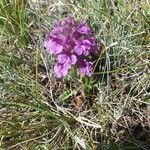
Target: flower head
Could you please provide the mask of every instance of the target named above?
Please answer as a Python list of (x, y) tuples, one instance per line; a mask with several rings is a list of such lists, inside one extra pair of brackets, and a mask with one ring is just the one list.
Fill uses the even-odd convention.
[[(54, 71), (56, 75), (56, 77), (61, 78), (62, 76), (66, 76), (72, 65), (77, 65), (80, 74), (90, 76), (92, 72), (92, 62), (86, 60), (86, 56), (88, 59), (88, 55), (97, 51), (97, 48), (96, 41), (92, 34), (91, 30), (86, 21), (81, 22), (77, 21), (76, 21), (71, 17), (70, 16), (61, 20), (55, 21), (53, 28), (51, 32), (47, 33), (46, 38), (44, 43), (44, 47), (48, 49), (51, 54), (54, 54), (57, 58), (57, 62), (54, 68)], [(85, 59), (83, 61), (82, 57), (83, 58)]]

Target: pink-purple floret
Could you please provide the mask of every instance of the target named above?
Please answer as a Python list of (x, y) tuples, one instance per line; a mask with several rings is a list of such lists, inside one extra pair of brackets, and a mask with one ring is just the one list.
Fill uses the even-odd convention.
[(54, 67), (54, 71), (57, 78), (60, 78), (67, 75), (68, 71), (70, 70), (72, 65), (76, 65), (80, 74), (83, 75), (91, 76), (92, 74), (93, 62), (89, 61), (89, 54), (94, 53), (98, 50), (97, 49), (96, 41), (92, 34), (91, 30), (88, 25), (86, 21), (81, 22), (77, 21), (75, 21), (71, 16), (67, 17), (62, 20), (56, 21), (53, 28), (51, 32), (47, 33), (45, 42), (44, 43), (44, 47), (48, 49), (50, 53), (56, 56), (57, 58), (57, 62), (55, 66)]

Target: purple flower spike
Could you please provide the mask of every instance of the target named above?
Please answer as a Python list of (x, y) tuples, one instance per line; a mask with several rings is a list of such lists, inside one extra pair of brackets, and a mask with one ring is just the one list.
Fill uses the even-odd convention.
[(96, 41), (92, 34), (91, 30), (86, 21), (81, 22), (77, 21), (75, 21), (72, 16), (71, 18), (70, 16), (61, 20), (55, 21), (53, 28), (51, 32), (47, 33), (45, 42), (44, 43), (44, 47), (49, 50), (50, 53), (55, 55), (57, 58), (57, 62), (54, 68), (54, 72), (55, 72), (57, 78), (60, 78), (67, 75), (68, 71), (70, 70), (72, 65), (76, 65), (78, 68), (80, 74), (90, 76), (92, 72), (93, 63), (89, 61), (89, 55), (92, 53), (96, 53), (98, 48), (97, 49)]

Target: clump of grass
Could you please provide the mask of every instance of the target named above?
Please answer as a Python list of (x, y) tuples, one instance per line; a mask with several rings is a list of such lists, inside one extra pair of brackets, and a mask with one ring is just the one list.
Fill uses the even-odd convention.
[(13, 2), (5, 0), (2, 0), (0, 3), (0, 12), (1, 16), (0, 21), (0, 25), (2, 30), (1, 31), (1, 35), (2, 39), (8, 43), (13, 44), (13, 46), (17, 46), (16, 47), (20, 45), (21, 46), (27, 44), (28, 39), (27, 30), (27, 20), (25, 12), (25, 7), (26, 3), (23, 1), (18, 1), (16, 0)]
[[(0, 129), (0, 145), (2, 149), (98, 149), (149, 149), (150, 145), (148, 132), (149, 128), (148, 111), (149, 105), (149, 51), (149, 10), (147, 1), (143, 2), (136, 1), (132, 2), (120, 0), (112, 1), (87, 1), (83, 0), (77, 1), (49, 1), (49, 3), (44, 2), (16, 1), (12, 2), (4, 0), (0, 2), (0, 18), (1, 38), (0, 69)], [(94, 58), (96, 61), (93, 77), (89, 78), (77, 78), (73, 71), (65, 78), (60, 80), (56, 80), (53, 75), (53, 64), (55, 59), (43, 49), (43, 36), (45, 32), (50, 30), (52, 23), (55, 19), (62, 18), (67, 15), (71, 15), (79, 19), (87, 19), (95, 35), (100, 49), (99, 55)]]

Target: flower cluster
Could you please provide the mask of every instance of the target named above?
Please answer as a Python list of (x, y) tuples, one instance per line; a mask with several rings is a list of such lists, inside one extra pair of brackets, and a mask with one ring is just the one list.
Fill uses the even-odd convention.
[(51, 32), (47, 33), (46, 35), (46, 39), (44, 42), (44, 47), (48, 49), (50, 53), (56, 56), (57, 62), (54, 68), (54, 71), (56, 75), (56, 77), (61, 78), (62, 76), (66, 76), (72, 65), (76, 65), (80, 74), (83, 75), (91, 76), (92, 72), (93, 62), (89, 61), (88, 59), (89, 54), (96, 52), (97, 50), (96, 42), (88, 25), (86, 21), (81, 22), (77, 21), (76, 21), (71, 17), (69, 16), (61, 20), (54, 22), (54, 26)]

